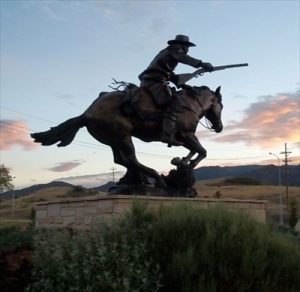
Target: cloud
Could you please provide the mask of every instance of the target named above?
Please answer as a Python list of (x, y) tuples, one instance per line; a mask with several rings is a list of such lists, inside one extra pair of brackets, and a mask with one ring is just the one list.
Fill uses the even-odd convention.
[(103, 19), (110, 24), (111, 28), (115, 30), (119, 33), (123, 31), (127, 32), (130, 31), (136, 31), (137, 26), (139, 29), (130, 42), (134, 45), (132, 46), (138, 45), (139, 49), (141, 44), (146, 42), (146, 46), (150, 46), (156, 42), (161, 42), (166, 43), (166, 38), (170, 37), (170, 31), (172, 31), (178, 27), (179, 19), (178, 11), (171, 5), (164, 1), (117, 1), (95, 1), (94, 4), (96, 9)]
[(29, 134), (29, 130), (27, 126), (26, 122), (22, 121), (12, 120), (0, 120), (0, 127), (1, 131), (0, 140), (0, 150), (5, 151), (7, 151), (11, 150), (14, 146), (20, 146), (25, 150), (33, 150), (40, 146), (37, 145), (39, 144), (34, 143)]
[(65, 172), (71, 170), (76, 167), (80, 165), (86, 161), (80, 160), (72, 160), (74, 161), (63, 162), (59, 163), (55, 166), (48, 169), (49, 170), (55, 172)]
[[(300, 138), (300, 109), (299, 98), (300, 91), (292, 93), (279, 94), (275, 96), (266, 96), (260, 97), (259, 101), (252, 103), (244, 112), (244, 117), (239, 121), (231, 121), (227, 126), (225, 124), (224, 133), (219, 136), (215, 136), (211, 139), (216, 142), (233, 143), (242, 142), (250, 146), (269, 147), (277, 145), (282, 142), (297, 143)], [(202, 132), (201, 135), (203, 137)]]

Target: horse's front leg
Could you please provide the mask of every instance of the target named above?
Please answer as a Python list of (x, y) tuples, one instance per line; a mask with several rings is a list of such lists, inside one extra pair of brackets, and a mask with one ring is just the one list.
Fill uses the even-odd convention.
[(189, 163), (191, 159), (196, 153), (196, 151), (190, 151), (188, 155), (182, 158), (182, 162), (186, 165), (189, 164)]
[[(193, 132), (188, 132), (190, 133), (186, 133), (183, 138), (184, 143), (184, 147), (185, 147), (190, 150), (190, 153), (184, 158), (183, 159), (187, 164), (189, 160), (189, 165), (193, 168), (197, 166), (197, 164), (207, 156), (207, 152), (205, 148), (201, 145), (198, 139)], [(191, 159), (197, 152), (198, 154), (195, 159)]]

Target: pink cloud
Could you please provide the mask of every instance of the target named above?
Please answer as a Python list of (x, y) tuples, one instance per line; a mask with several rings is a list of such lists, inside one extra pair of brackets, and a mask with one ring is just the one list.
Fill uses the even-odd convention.
[[(224, 142), (229, 143), (244, 142), (246, 145), (263, 147), (270, 147), (275, 146), (285, 141), (292, 143), (299, 143), (300, 139), (300, 100), (299, 91), (293, 93), (280, 94), (275, 96), (269, 96), (261, 97), (259, 101), (253, 103), (245, 110), (243, 118), (239, 121), (232, 121), (227, 125), (225, 125), (223, 132), (220, 136), (213, 136), (212, 140), (216, 142)], [(203, 137), (202, 132), (197, 135)]]
[(48, 169), (49, 170), (55, 172), (65, 172), (71, 170), (76, 167), (80, 165), (86, 161), (78, 160), (73, 160), (75, 161), (63, 162), (62, 162), (53, 167)]
[(31, 150), (35, 149), (40, 146), (37, 145), (39, 144), (34, 143), (29, 134), (29, 130), (27, 126), (26, 122), (22, 121), (10, 120), (0, 120), (0, 127), (1, 131), (0, 138), (0, 150), (4, 151), (8, 151), (10, 150), (15, 146), (20, 146), (25, 150)]

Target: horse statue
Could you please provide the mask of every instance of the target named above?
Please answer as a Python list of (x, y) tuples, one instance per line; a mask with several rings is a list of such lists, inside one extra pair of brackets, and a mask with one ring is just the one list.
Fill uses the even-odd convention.
[[(150, 180), (157, 187), (166, 187), (166, 179), (155, 170), (140, 163), (137, 159), (133, 142), (131, 137), (136, 137), (145, 142), (160, 141), (160, 136), (164, 111), (156, 105), (149, 93), (142, 87), (138, 87), (130, 83), (120, 82), (124, 85), (124, 89), (114, 88), (113, 92), (104, 92), (100, 93), (98, 98), (91, 104), (83, 114), (72, 118), (47, 131), (30, 134), (34, 141), (46, 146), (58, 143), (57, 147), (63, 147), (70, 144), (81, 127), (86, 127), (89, 133), (98, 141), (111, 147), (115, 163), (124, 166), (127, 170), (125, 176), (121, 179), (119, 183), (130, 184), (142, 184)], [(194, 86), (190, 86), (177, 92), (181, 107), (177, 115), (177, 125), (176, 139), (182, 142), (182, 146), (189, 150), (188, 154), (180, 160), (180, 165), (184, 165), (192, 169), (203, 159), (206, 157), (207, 153), (196, 137), (195, 133), (199, 120), (204, 116), (211, 124), (211, 129), (218, 133), (222, 131), (223, 127), (221, 119), (222, 106), (222, 98), (219, 86), (214, 92), (205, 86), (200, 87)]]

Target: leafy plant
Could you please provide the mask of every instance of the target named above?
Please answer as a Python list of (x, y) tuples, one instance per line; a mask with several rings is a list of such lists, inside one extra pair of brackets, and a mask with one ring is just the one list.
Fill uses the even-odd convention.
[(126, 216), (107, 225), (102, 223), (88, 232), (49, 231), (40, 231), (35, 241), (35, 248), (33, 282), (27, 291), (167, 291), (180, 292), (207, 291), (300, 291), (300, 248), (296, 241), (240, 213), (224, 211), (221, 207), (206, 209), (196, 209), (183, 205), (175, 207), (162, 207), (155, 211), (142, 205), (136, 205)]
[(116, 221), (109, 225), (102, 224), (89, 232), (82, 232), (71, 234), (65, 231), (44, 231), (39, 233), (36, 239), (33, 276), (34, 281), (27, 291), (131, 291), (157, 291), (160, 286), (160, 279), (159, 266), (152, 259), (146, 239), (149, 232), (150, 225), (146, 224), (144, 213), (143, 212), (144, 219), (140, 222), (135, 221), (135, 215), (128, 215), (125, 220), (120, 221)]
[(33, 245), (33, 230), (31, 229), (27, 229), (23, 230), (18, 227), (12, 226), (14, 227), (9, 227), (1, 228), (0, 231), (0, 254), (4, 252), (9, 252), (17, 250), (23, 248), (21, 249), (27, 248), (31, 249)]
[(10, 172), (8, 168), (3, 164), (1, 165), (0, 166), (0, 193), (7, 190), (9, 191), (13, 190), (14, 186), (12, 182), (13, 178), (10, 174)]
[(297, 223), (299, 218), (298, 219), (297, 208), (297, 202), (295, 198), (293, 198), (290, 200), (289, 207), (289, 219), (288, 217), (289, 225), (292, 229), (293, 228), (295, 227)]
[(232, 178), (226, 178), (224, 182), (229, 184), (238, 185), (261, 185), (261, 182), (255, 179), (248, 177), (234, 177)]

